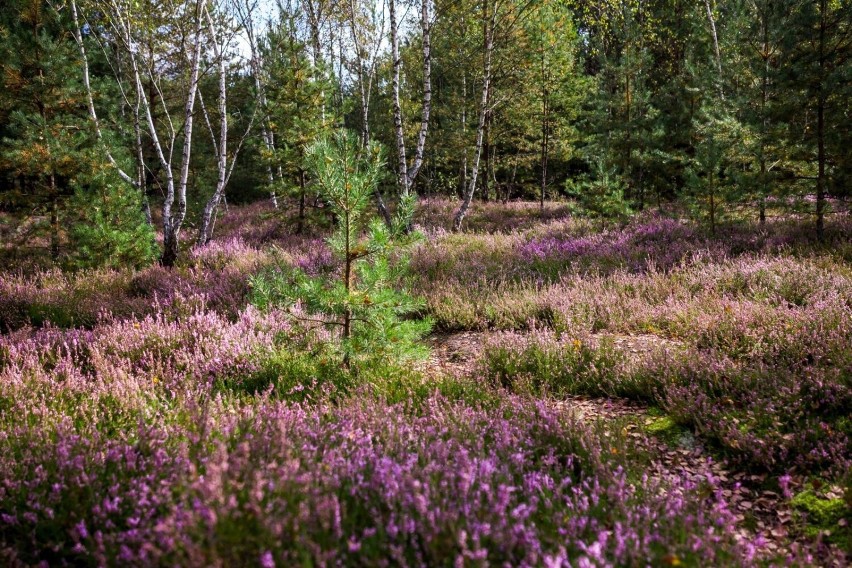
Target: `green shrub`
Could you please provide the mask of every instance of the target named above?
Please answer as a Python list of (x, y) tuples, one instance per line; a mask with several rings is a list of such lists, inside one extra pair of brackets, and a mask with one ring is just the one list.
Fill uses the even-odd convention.
[(280, 305), (300, 305), (305, 312), (304, 318), (322, 323), (339, 338), (339, 353), (343, 367), (362, 371), (372, 365), (384, 365), (390, 362), (402, 363), (423, 357), (427, 352), (417, 341), (431, 329), (431, 321), (414, 319), (414, 315), (422, 310), (424, 303), (410, 295), (406, 288), (410, 258), (407, 251), (421, 236), (408, 230), (414, 206), (413, 198), (402, 198), (395, 216), (389, 225), (368, 214), (383, 163), (380, 150), (375, 144), (359, 151), (353, 136), (339, 131), (334, 137), (316, 142), (308, 151), (308, 165), (316, 180), (320, 193), (337, 219), (337, 227), (327, 242), (338, 264), (333, 271), (312, 277), (299, 269), (282, 269), (267, 272), (252, 280), (252, 302), (262, 309)]
[(80, 268), (106, 267), (117, 268), (130, 266), (137, 268), (151, 264), (158, 255), (154, 229), (146, 220), (142, 210), (141, 192), (116, 179), (110, 171), (101, 171), (77, 180), (75, 193), (70, 202), (69, 211), (75, 211), (77, 216), (69, 234), (71, 247), (70, 261), (73, 267)]
[(493, 383), (516, 392), (533, 395), (546, 394), (560, 396), (580, 394), (594, 396), (628, 396), (646, 400), (651, 394), (644, 381), (633, 381), (631, 375), (621, 373), (625, 357), (616, 350), (612, 341), (606, 338), (592, 342), (587, 340), (546, 338), (545, 340), (530, 340), (519, 346), (508, 342), (486, 346), (481, 365), (485, 374)]

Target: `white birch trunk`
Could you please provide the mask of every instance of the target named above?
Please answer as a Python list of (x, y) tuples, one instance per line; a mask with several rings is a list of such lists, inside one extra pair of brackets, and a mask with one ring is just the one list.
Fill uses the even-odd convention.
[(398, 23), (396, 17), (395, 0), (389, 0), (389, 8), (393, 77), (392, 81), (394, 122), (398, 157), (397, 176), (400, 195), (407, 196), (411, 193), (411, 187), (422, 166), (431, 108), (431, 51), (428, 0), (421, 0), (421, 26), (423, 46), (422, 54), (423, 60), (423, 87), (421, 121), (413, 161), (410, 168), (407, 161), (402, 112), (400, 98), (400, 85), (401, 59), (399, 53)]
[[(227, 149), (228, 141), (227, 98), (227, 68), (225, 58), (225, 46), (219, 43), (217, 34), (209, 10), (205, 10), (210, 36), (213, 40), (214, 50), (214, 55), (217, 61), (218, 79), (218, 94), (219, 138), (218, 144), (214, 143), (214, 149), (217, 159), (217, 180), (214, 192), (205, 205), (202, 216), (201, 224), (196, 244), (200, 246), (206, 244), (212, 237), (213, 228), (217, 208), (224, 196), (228, 175), (228, 154)], [(205, 117), (210, 125), (209, 117), (205, 109)]]
[[(492, 58), (494, 43), (493, 39), (496, 14), (496, 9), (489, 19), (486, 13), (484, 20), (484, 49), (483, 82), (474, 155), (469, 183), (462, 202), (454, 217), (453, 230), (459, 231), (465, 216), (470, 207), (476, 186), (481, 158), (484, 134), (488, 109)], [(486, 2), (483, 9), (487, 9)]]
[(396, 0), (388, 0), (390, 27), (391, 47), (392, 67), (393, 71), (392, 78), (392, 102), (397, 152), (397, 181), (400, 195), (408, 195), (410, 187), (409, 179), (407, 173), (408, 168), (407, 164), (402, 112), (400, 100), (400, 83), (401, 61), (399, 53), (398, 23), (396, 17)]
[(431, 25), (429, 19), (429, 0), (421, 0), (421, 19), (423, 78), (423, 85), (421, 121), (415, 153), (412, 164), (407, 171), (409, 186), (413, 184), (423, 164), (426, 140), (431, 110), (432, 89), (431, 84)]
[(195, 8), (194, 35), (190, 65), (190, 73), (184, 112), (183, 145), (181, 155), (181, 163), (177, 184), (171, 183), (164, 202), (163, 211), (164, 250), (161, 262), (166, 267), (173, 266), (177, 259), (178, 253), (180, 231), (184, 222), (187, 209), (187, 191), (192, 144), (192, 139), (194, 112), (200, 70), (201, 52), (201, 18), (202, 0), (197, 0)]
[[(80, 25), (76, 0), (71, 0), (71, 9), (74, 27), (73, 34), (76, 43), (77, 43), (83, 66), (82, 70), (84, 87), (87, 95), (87, 103), (89, 114), (94, 126), (97, 139), (99, 143), (103, 143), (103, 138), (100, 124), (94, 104), (94, 99), (90, 81), (88, 59)], [(137, 187), (138, 183), (119, 166), (110, 152), (109, 148), (103, 146), (104, 151), (108, 161), (123, 180)]]
[(714, 47), (715, 60), (717, 68), (719, 85), (718, 87), (720, 96), (720, 98), (724, 99), (724, 92), (722, 84), (722, 72), (723, 74), (721, 53), (715, 21), (710, 0), (704, 0), (706, 10)]

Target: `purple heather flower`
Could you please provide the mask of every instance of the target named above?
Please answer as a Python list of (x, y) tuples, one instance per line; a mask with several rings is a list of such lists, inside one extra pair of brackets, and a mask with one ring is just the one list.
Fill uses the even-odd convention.
[(266, 550), (260, 557), (260, 564), (262, 568), (275, 568), (276, 564), (273, 557), (271, 551)]

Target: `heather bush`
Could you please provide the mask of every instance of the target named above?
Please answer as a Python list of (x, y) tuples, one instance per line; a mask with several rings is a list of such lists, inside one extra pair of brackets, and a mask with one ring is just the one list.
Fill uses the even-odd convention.
[(646, 386), (633, 384), (625, 377), (626, 361), (624, 354), (615, 349), (611, 339), (570, 338), (557, 336), (546, 332), (536, 331), (522, 336), (510, 333), (504, 333), (491, 340), (486, 346), (480, 363), (486, 376), (497, 385), (536, 396), (548, 395), (557, 397), (572, 394), (581, 394), (593, 396), (625, 396), (632, 395), (637, 398), (647, 398), (649, 393)]
[(782, 473), (793, 465), (801, 471), (816, 472), (825, 471), (832, 476), (842, 475), (852, 464), (852, 423), (847, 415), (852, 403), (852, 366), (798, 369), (782, 365), (768, 366), (757, 361), (749, 363), (738, 362), (718, 352), (689, 349), (672, 350), (663, 345), (643, 356), (636, 355), (629, 364), (624, 355), (614, 351), (608, 339), (568, 338), (544, 332), (529, 335), (499, 334), (486, 344), (480, 364), (482, 374), (490, 380), (515, 392), (531, 394), (609, 396), (619, 396), (654, 404), (665, 410), (679, 424), (691, 427), (708, 439), (715, 441), (730, 454), (761, 468)]
[(113, 439), (89, 428), (79, 430), (67, 422), (54, 428), (34, 426), (28, 428), (4, 423), (2, 476), (4, 480), (0, 501), (0, 558), (11, 564), (41, 564), (105, 565), (130, 562), (136, 565), (155, 562), (159, 554), (157, 525), (174, 506), (175, 494), (192, 465), (178, 438), (169, 440), (167, 433), (148, 426), (138, 426), (120, 430), (125, 439)]
[[(70, 272), (51, 270), (28, 275), (17, 275), (0, 272), (0, 331), (10, 331), (29, 325), (38, 327), (48, 324), (64, 328), (81, 327), (92, 328), (100, 319), (125, 319), (165, 312), (186, 316), (199, 309), (214, 310), (236, 319), (248, 302), (248, 278), (273, 263), (296, 262), (299, 257), (275, 252), (260, 251), (238, 240), (222, 242), (214, 242), (193, 250), (179, 266), (169, 269), (156, 265), (139, 270), (124, 269), (110, 270), (105, 269)], [(295, 255), (306, 254), (310, 247), (293, 250)]]
[(852, 221), (846, 216), (836, 218), (829, 231), (833, 236), (830, 246), (817, 245), (804, 233), (800, 223), (777, 221), (761, 231), (735, 226), (720, 229), (715, 238), (686, 223), (654, 214), (642, 214), (623, 227), (593, 226), (575, 221), (544, 224), (533, 229), (507, 234), (436, 234), (429, 243), (421, 247), (413, 259), (418, 291), (429, 298), (431, 309), (441, 309), (442, 300), (458, 288), (472, 298), (484, 293), (521, 293), (550, 286), (571, 287), (581, 279), (611, 277), (619, 280), (634, 274), (637, 285), (642, 286), (645, 275), (654, 278), (672, 273), (685, 275), (689, 284), (703, 289), (702, 279), (709, 274), (714, 278), (724, 278), (727, 270), (754, 272), (766, 265), (783, 278), (799, 278), (799, 283), (788, 282), (784, 285), (801, 286), (814, 273), (822, 290), (831, 290), (828, 280), (849, 282), (850, 274), (841, 252), (852, 229)]
[[(571, 215), (572, 209), (566, 204), (546, 202), (543, 212), (538, 203), (521, 201), (503, 202), (496, 201), (490, 202), (474, 201), (466, 216), (466, 224), (469, 228), (469, 232), (484, 233), (507, 233), (535, 228), (543, 223), (565, 220)], [(450, 230), (455, 212), (458, 207), (457, 202), (439, 198), (421, 198), (418, 204), (418, 209), (414, 219), (415, 223), (430, 233)]]
[(296, 406), (262, 400), (244, 407), (212, 402), (202, 407), (188, 405), (176, 414), (151, 416), (144, 428), (126, 429), (109, 436), (94, 431), (91, 423), (9, 428), (1, 441), (4, 489), (0, 496), (0, 553), (6, 561), (204, 565), (254, 562), (286, 566), (295, 562), (347, 564), (477, 562), (539, 565), (656, 563), (673, 557), (684, 563), (748, 564), (750, 551), (733, 538), (733, 518), (710, 480), (697, 484), (684, 478), (664, 482), (630, 474), (609, 450), (617, 441), (603, 440), (565, 414), (513, 399), (505, 399), (497, 412), (472, 408), (433, 397), (419, 407), (389, 406), (366, 397), (340, 406)]
[[(692, 342), (701, 342), (704, 347), (737, 351), (743, 356), (799, 358), (842, 358), (850, 339), (849, 324), (852, 319), (848, 298), (852, 297), (852, 279), (848, 267), (830, 257), (795, 258), (760, 255), (734, 259), (714, 261), (697, 257), (668, 271), (651, 269), (644, 273), (634, 273), (620, 269), (606, 274), (561, 274), (555, 283), (536, 277), (519, 278), (512, 268), (490, 274), (484, 269), (464, 281), (454, 278), (448, 270), (435, 271), (434, 280), (420, 277), (416, 289), (428, 299), (428, 310), (443, 329), (527, 329), (532, 323), (573, 334), (606, 331), (621, 333), (653, 333)], [(766, 340), (777, 335), (777, 341)]]
[[(310, 281), (320, 286), (341, 276), (338, 248), (314, 234), (292, 235), (270, 207), (232, 208), (222, 219), (223, 238), (191, 251), (175, 269), (103, 270), (0, 275), (0, 564), (148, 565), (435, 564), (572, 565), (755, 565), (761, 536), (747, 536), (716, 479), (690, 474), (646, 475), (648, 440), (627, 436), (620, 423), (578, 422), (560, 396), (625, 397), (657, 406), (673, 427), (690, 429), (745, 470), (822, 477), (832, 488), (852, 468), (852, 352), (852, 274), (837, 236), (849, 221), (839, 216), (826, 228), (831, 247), (823, 248), (804, 237), (794, 223), (769, 222), (763, 231), (720, 224), (716, 239), (682, 222), (646, 213), (624, 225), (565, 217), (566, 211), (550, 206), (541, 220), (537, 208), (513, 203), (502, 220), (500, 204), (482, 204), (480, 234), (450, 235), (428, 226), (429, 238), (413, 252), (414, 291), (428, 298), (425, 311), (446, 329), (506, 329), (488, 339), (474, 374), (448, 374), (367, 346), (355, 372), (342, 366), (339, 332), (305, 296), (285, 294), (259, 309), (249, 305), (251, 277), (273, 270), (295, 288)], [(824, 494), (816, 486), (791, 504), (803, 532), (834, 527), (849, 514), (833, 490)], [(625, 351), (619, 335), (647, 334), (649, 349)], [(441, 215), (452, 212), (446, 201), (424, 200)], [(422, 314), (395, 312), (395, 326)], [(406, 261), (392, 252), (387, 262)]]
[(102, 324), (91, 330), (62, 330), (50, 327), (37, 330), (22, 330), (11, 336), (0, 336), (0, 389), (14, 394), (36, 387), (47, 392), (60, 381), (63, 389), (78, 393), (130, 396), (151, 391), (191, 397), (201, 392), (208, 392), (213, 382), (243, 377), (259, 370), (264, 360), (276, 351), (283, 337), (305, 333), (293, 330), (287, 315), (276, 312), (264, 314), (249, 308), (234, 322), (213, 312), (198, 312), (179, 320), (160, 314), (139, 320), (114, 321)]
[(797, 373), (785, 367), (745, 366), (699, 353), (692, 353), (667, 364), (654, 365), (644, 370), (645, 376), (656, 381), (658, 402), (679, 423), (690, 426), (707, 438), (717, 441), (733, 455), (741, 457), (751, 464), (780, 473), (794, 467), (802, 472), (818, 473), (823, 471), (833, 477), (842, 477), (852, 465), (852, 428), (848, 418), (848, 410), (852, 405), (852, 385), (849, 368), (823, 371), (812, 369)]
[(120, 293), (120, 289), (127, 286), (131, 273), (127, 271), (93, 270), (82, 273), (70, 273), (57, 270), (51, 270), (28, 276), (0, 273), (0, 331), (6, 332), (28, 325), (40, 326), (48, 322), (61, 327), (92, 327), (101, 315), (107, 312), (126, 317), (138, 310), (142, 311), (144, 303)]

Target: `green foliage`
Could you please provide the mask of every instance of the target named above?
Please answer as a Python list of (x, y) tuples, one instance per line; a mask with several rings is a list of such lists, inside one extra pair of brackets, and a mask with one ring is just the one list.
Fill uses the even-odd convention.
[(308, 319), (317, 320), (339, 332), (341, 357), (344, 365), (362, 369), (372, 364), (390, 361), (400, 363), (423, 357), (426, 353), (417, 341), (431, 329), (431, 322), (412, 318), (424, 305), (405, 290), (409, 260), (408, 250), (421, 236), (407, 231), (414, 206), (414, 198), (403, 199), (390, 227), (368, 213), (383, 163), (380, 149), (376, 144), (360, 151), (353, 137), (340, 130), (332, 137), (318, 141), (308, 151), (308, 165), (315, 178), (320, 193), (337, 219), (337, 227), (327, 243), (339, 264), (332, 276), (313, 277), (300, 270), (281, 270), (253, 279), (253, 302), (262, 309), (275, 305), (300, 303)]
[(48, 230), (53, 261), (59, 259), (62, 228), (60, 217), (63, 204), (71, 193), (69, 179), (89, 166), (84, 150), (92, 144), (93, 137), (85, 125), (85, 109), (81, 81), (74, 70), (76, 50), (73, 42), (65, 33), (68, 23), (61, 12), (45, 6), (41, 0), (15, 0), (0, 15), (0, 176), (16, 182), (0, 185), (0, 200), (38, 215), (50, 215), (50, 223), (44, 225)]
[(334, 87), (327, 70), (321, 61), (312, 61), (308, 45), (297, 37), (295, 15), (282, 12), (278, 23), (270, 28), (260, 47), (262, 55), (264, 79), (272, 86), (266, 94), (269, 135), (274, 142), (271, 146), (265, 146), (261, 151), (262, 160), (271, 173), (271, 190), (280, 195), (296, 195), (304, 200), (307, 149), (314, 140), (328, 133), (335, 118), (329, 104)]
[(220, 390), (255, 395), (269, 391), (278, 398), (298, 402), (315, 402), (327, 396), (336, 397), (346, 394), (352, 386), (352, 377), (341, 369), (329, 345), (325, 344), (316, 344), (307, 349), (293, 348), (297, 345), (290, 344), (264, 359), (263, 364), (259, 370), (245, 377), (226, 378), (218, 386)]
[(483, 370), (492, 382), (513, 391), (534, 395), (546, 394), (556, 396), (583, 394), (593, 396), (631, 396), (641, 399), (649, 399), (650, 391), (643, 381), (633, 381), (620, 373), (624, 358), (611, 341), (603, 340), (597, 343), (575, 339), (568, 341), (552, 339), (542, 342), (530, 341), (522, 346), (508, 345), (493, 345), (486, 348), (482, 361)]
[(723, 217), (723, 202), (734, 201), (737, 197), (736, 193), (740, 187), (738, 172), (742, 170), (742, 164), (738, 163), (738, 150), (743, 137), (742, 127), (733, 116), (717, 109), (704, 109), (696, 119), (695, 132), (695, 150), (691, 159), (686, 160), (685, 178), (686, 182), (685, 198), (694, 215), (707, 220), (712, 232)]
[(591, 176), (584, 176), (577, 180), (571, 179), (567, 180), (565, 186), (566, 193), (577, 201), (581, 211), (592, 216), (608, 218), (625, 219), (633, 212), (625, 195), (626, 185), (624, 181), (613, 168), (607, 167), (603, 159), (599, 159), (595, 164), (595, 170)]
[[(150, 263), (154, 256), (154, 232), (144, 219), (141, 208), (141, 195), (118, 178), (102, 153), (86, 112), (86, 97), (78, 65), (79, 51), (71, 36), (67, 11), (47, 6), (39, 0), (20, 0), (13, 3), (12, 13), (20, 16), (19, 24), (0, 22), (0, 119), (4, 124), (0, 129), (0, 175), (7, 172), (17, 177), (19, 192), (9, 192), (8, 202), (25, 210), (50, 215), (51, 251), (56, 261), (67, 236), (70, 246), (69, 260), (72, 266), (82, 268), (105, 266), (113, 268), (129, 265), (138, 267)], [(0, 185), (0, 193), (8, 189)]]
[(81, 268), (102, 267), (117, 268), (131, 266), (138, 268), (152, 263), (158, 254), (153, 227), (147, 223), (142, 210), (141, 193), (115, 177), (109, 169), (92, 175), (89, 180), (77, 179), (74, 195), (69, 202), (69, 209), (77, 215), (70, 233), (72, 265)]
[(820, 497), (814, 490), (806, 490), (792, 497), (791, 504), (805, 523), (804, 532), (809, 538), (816, 538), (822, 534), (828, 537), (828, 541), (841, 545), (848, 552), (852, 551), (852, 529), (849, 524), (852, 519), (852, 510), (842, 498), (828, 498)]

